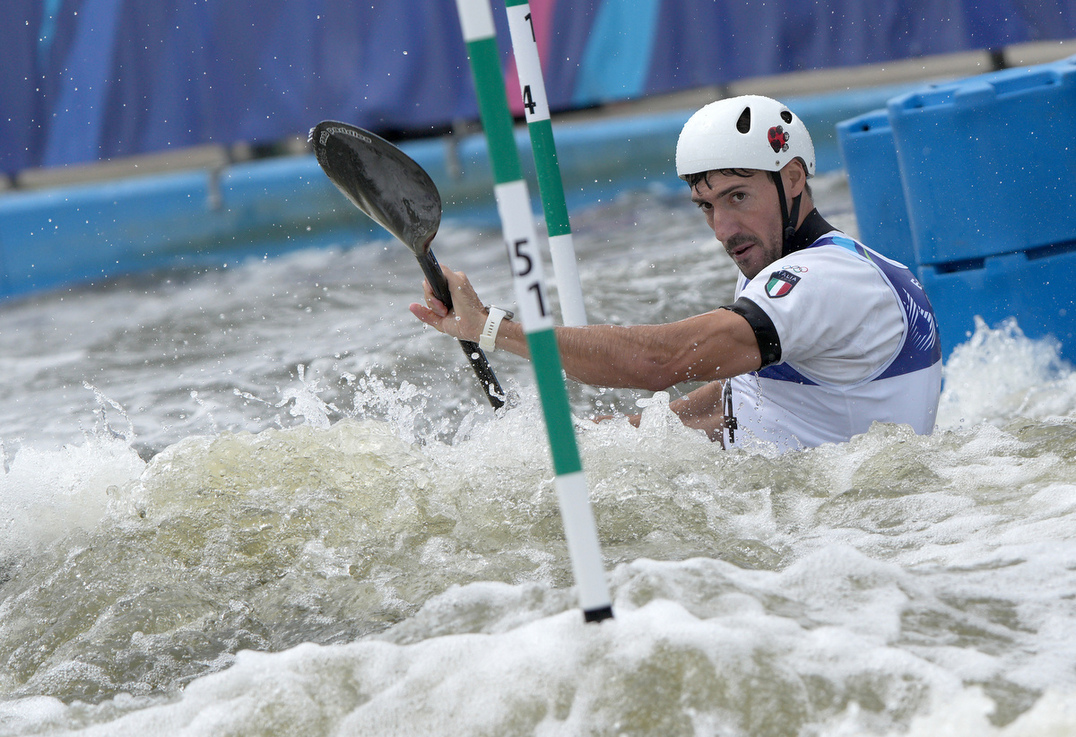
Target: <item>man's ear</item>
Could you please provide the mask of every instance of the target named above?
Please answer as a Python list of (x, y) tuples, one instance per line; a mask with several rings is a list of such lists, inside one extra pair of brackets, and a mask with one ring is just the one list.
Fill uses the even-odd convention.
[(788, 197), (791, 199), (803, 193), (807, 179), (805, 166), (799, 158), (795, 158), (786, 165), (783, 170), (785, 175), (788, 192)]

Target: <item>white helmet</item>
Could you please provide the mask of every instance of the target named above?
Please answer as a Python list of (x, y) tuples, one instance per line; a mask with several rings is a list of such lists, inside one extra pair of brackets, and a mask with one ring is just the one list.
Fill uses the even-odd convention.
[(690, 175), (721, 169), (750, 169), (777, 172), (796, 157), (802, 159), (809, 177), (815, 174), (815, 157), (813, 144), (805, 125), (786, 105), (765, 96), (747, 95), (712, 102), (694, 113), (684, 126), (678, 140), (675, 159), (678, 177), (685, 179)]

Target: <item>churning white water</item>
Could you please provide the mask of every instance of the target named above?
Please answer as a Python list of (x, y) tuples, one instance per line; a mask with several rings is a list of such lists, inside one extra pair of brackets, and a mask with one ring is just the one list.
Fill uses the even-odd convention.
[[(0, 734), (159, 735), (1006, 735), (1071, 735), (1076, 728), (1076, 380), (1049, 341), (1029, 341), (1015, 325), (982, 326), (949, 358), (938, 433), (920, 438), (899, 427), (879, 426), (848, 443), (774, 457), (722, 450), (674, 421), (664, 395), (571, 388), (573, 411), (614, 600), (615, 619), (588, 626), (576, 606), (541, 416), (528, 364), (498, 353), (490, 358), (514, 401), (498, 416), (484, 403), (457, 344), (415, 322), (405, 306), (420, 295), (418, 269), (407, 249), (388, 239), (362, 247), (314, 250), (197, 273), (171, 273), (45, 295), (0, 310)], [(650, 193), (592, 208), (572, 218), (591, 322), (656, 322), (705, 311), (730, 300), (735, 270), (682, 194)], [(448, 220), (434, 246), (442, 262), (467, 271), (488, 303), (511, 304), (500, 234)], [(854, 231), (844, 180), (822, 177), (815, 193), (830, 220)], [(592, 414), (638, 410), (644, 404), (643, 427), (588, 421)]]

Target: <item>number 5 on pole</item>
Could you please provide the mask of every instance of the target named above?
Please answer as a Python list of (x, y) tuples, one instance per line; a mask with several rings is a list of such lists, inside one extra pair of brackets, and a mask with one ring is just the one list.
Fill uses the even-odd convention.
[(597, 533), (577, 445), (558, 349), (545, 291), (541, 258), (536, 247), (535, 225), (527, 186), (522, 176), (496, 43), (490, 0), (456, 0), (473, 76), (495, 182), (494, 189), (513, 278), (513, 284), (522, 324), (527, 337), (549, 439), (555, 474), (555, 483), (572, 567), (586, 621), (599, 621), (613, 616)]

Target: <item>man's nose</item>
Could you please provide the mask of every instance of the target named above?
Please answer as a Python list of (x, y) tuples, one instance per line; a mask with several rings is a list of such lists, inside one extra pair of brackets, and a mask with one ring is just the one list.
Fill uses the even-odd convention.
[(717, 240), (723, 243), (729, 238), (737, 233), (740, 229), (740, 225), (734, 217), (714, 211), (710, 224)]

